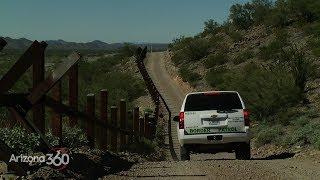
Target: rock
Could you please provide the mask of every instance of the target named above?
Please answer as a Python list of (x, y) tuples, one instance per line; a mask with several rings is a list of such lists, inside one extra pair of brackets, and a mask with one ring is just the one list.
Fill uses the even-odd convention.
[(0, 174), (3, 174), (7, 172), (8, 170), (7, 164), (5, 162), (1, 161), (0, 162)]

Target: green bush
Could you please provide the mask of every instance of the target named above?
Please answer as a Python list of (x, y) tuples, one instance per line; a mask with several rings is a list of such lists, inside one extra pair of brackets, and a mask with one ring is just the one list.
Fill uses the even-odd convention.
[(82, 129), (76, 126), (75, 127), (63, 126), (62, 137), (63, 137), (62, 140), (63, 145), (69, 148), (75, 148), (87, 145), (88, 143), (88, 141), (86, 135)]
[(282, 29), (281, 29), (275, 32), (276, 38), (269, 44), (260, 48), (260, 50), (259, 55), (261, 59), (268, 60), (273, 59), (273, 60), (277, 59), (279, 54), (282, 50), (282, 48), (288, 45), (288, 34), (286, 30)]
[(185, 65), (184, 65), (179, 69), (179, 73), (183, 80), (183, 81), (188, 82), (192, 85), (197, 81), (201, 79), (201, 75), (192, 71)]
[(234, 42), (240, 42), (243, 38), (242, 34), (240, 32), (232, 31), (227, 34), (231, 37), (231, 38), (233, 41)]
[(252, 18), (252, 14), (251, 7), (249, 3), (247, 3), (243, 5), (239, 4), (232, 5), (230, 9), (230, 13), (229, 17), (232, 21), (232, 22), (237, 28), (242, 29), (247, 29), (253, 25), (254, 21)]
[(185, 62), (189, 61), (187, 56), (185, 52), (184, 54), (184, 51), (181, 50), (179, 51), (174, 52), (174, 55), (172, 56), (172, 60), (176, 66), (184, 62)]
[(247, 50), (237, 55), (233, 60), (234, 64), (240, 64), (254, 57), (254, 52), (250, 51), (251, 50)]
[(207, 73), (205, 78), (208, 84), (212, 87), (216, 87), (221, 84), (223, 83), (223, 78), (224, 76), (227, 72), (228, 71), (224, 68), (218, 68), (214, 69), (215, 68), (211, 69), (207, 72)]
[(316, 37), (312, 39), (309, 41), (309, 46), (312, 50), (312, 52), (315, 56), (320, 57), (320, 37)]
[(318, 149), (320, 149), (320, 124), (313, 123), (309, 123), (301, 127), (297, 128), (290, 139), (290, 145), (312, 145)]
[(287, 50), (283, 50), (281, 54), (280, 53), (280, 58), (281, 62), (286, 63), (290, 69), (291, 72), (295, 81), (295, 85), (299, 88), (301, 93), (303, 93), (306, 85), (307, 80), (309, 80), (314, 77), (315, 77), (315, 71), (316, 73), (315, 67), (309, 59), (307, 59), (304, 53), (296, 48), (292, 47)]
[(38, 147), (40, 143), (39, 141), (40, 137), (39, 136), (32, 133), (27, 132), (25, 129), (19, 126), (16, 126), (12, 128), (0, 128), (0, 139), (6, 143), (9, 147), (19, 154), (28, 154), (33, 152), (34, 148)]
[(282, 127), (280, 126), (276, 126), (270, 127), (265, 125), (261, 125), (263, 126), (259, 128), (255, 134), (256, 139), (255, 144), (258, 148), (259, 147), (266, 144), (274, 143), (278, 144), (282, 135), (283, 135)]
[(195, 39), (189, 43), (185, 48), (184, 51), (188, 57), (189, 60), (192, 61), (197, 61), (207, 56), (209, 52), (209, 46), (210, 48), (208, 41), (203, 39)]
[(172, 44), (171, 45), (172, 49), (171, 47), (171, 50), (176, 51), (184, 49), (190, 42), (194, 40), (195, 39), (191, 37), (187, 37), (181, 36), (181, 37), (174, 39)]
[(212, 19), (209, 20), (204, 22), (204, 31), (202, 33), (202, 37), (204, 37), (210, 34), (213, 35), (214, 35), (219, 31), (219, 27), (220, 27), (218, 23)]
[(219, 54), (214, 55), (216, 54), (211, 54), (206, 58), (205, 63), (205, 67), (207, 68), (211, 68), (215, 66), (224, 64), (229, 61), (228, 60), (227, 54), (221, 53), (217, 53)]
[(268, 0), (251, 0), (253, 1), (243, 4), (244, 5), (238, 4), (232, 5), (230, 9), (230, 13), (229, 17), (234, 25), (235, 26), (240, 29), (247, 29), (251, 27), (251, 26), (255, 24), (256, 25), (264, 23), (266, 18), (266, 15), (270, 13), (272, 6), (272, 1)]
[(289, 11), (287, 3), (285, 0), (278, 0), (275, 2), (275, 6), (273, 9), (272, 8), (270, 13), (266, 15), (266, 19), (265, 21), (266, 25), (271, 26), (280, 27), (284, 27), (288, 25), (289, 23)]
[(268, 60), (272, 59), (273, 60), (277, 59), (278, 55), (281, 51), (284, 46), (284, 43), (280, 41), (279, 41), (276, 40), (272, 42), (268, 45), (264, 46), (260, 48), (259, 56), (261, 59)]
[(188, 63), (193, 61), (197, 61), (205, 57), (209, 54), (210, 43), (207, 40), (199, 38), (193, 38), (188, 40), (184, 39), (178, 40), (173, 44), (174, 54), (172, 58), (173, 62), (177, 65), (184, 63)]
[(294, 105), (301, 99), (301, 95), (299, 89), (295, 85), (294, 78), (287, 70), (282, 67), (271, 67), (270, 70), (261, 68), (254, 64), (247, 64), (243, 69), (230, 71), (218, 70), (210, 70), (206, 77), (207, 82), (213, 87), (216, 87), (220, 90), (234, 90), (239, 92), (244, 99), (248, 108), (251, 110), (253, 118), (259, 121), (263, 120), (270, 116), (270, 114), (273, 114), (293, 105)]
[(308, 24), (304, 27), (304, 29), (305, 33), (309, 35), (314, 35), (316, 37), (320, 37), (320, 23), (318, 22), (314, 22), (316, 23)]

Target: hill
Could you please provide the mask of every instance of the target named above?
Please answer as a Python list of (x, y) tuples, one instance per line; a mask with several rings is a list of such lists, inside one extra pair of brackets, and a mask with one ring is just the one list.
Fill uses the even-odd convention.
[(213, 20), (208, 20), (205, 24), (203, 31), (193, 37), (181, 37), (174, 40), (170, 47), (172, 54), (172, 60), (183, 80), (187, 82), (199, 91), (208, 90), (237, 90), (245, 100), (247, 108), (251, 111), (251, 117), (254, 134), (253, 142), (256, 147), (271, 144), (296, 150), (302, 147), (308, 147), (320, 149), (320, 120), (319, 103), (320, 97), (319, 93), (320, 87), (319, 83), (320, 79), (319, 73), (320, 55), (320, 22), (319, 1), (313, 0), (304, 1), (300, 0), (279, 0), (274, 2), (266, 0), (254, 0), (245, 4), (236, 4), (231, 7), (228, 21), (222, 24), (218, 24)]
[[(48, 45), (48, 49), (51, 50), (115, 50), (120, 48), (124, 46), (126, 43), (106, 43), (102, 41), (96, 40), (95, 40), (91, 42), (83, 43), (69, 42), (59, 39), (61, 40), (47, 40)], [(21, 50), (28, 48), (32, 42), (32, 41), (25, 38), (15, 39), (8, 37), (4, 37), (8, 44), (6, 48), (6, 49)], [(152, 45), (154, 49), (159, 50), (164, 50), (166, 49), (168, 44), (156, 43), (139, 43), (138, 46), (148, 46)], [(131, 43), (134, 44), (136, 43)]]

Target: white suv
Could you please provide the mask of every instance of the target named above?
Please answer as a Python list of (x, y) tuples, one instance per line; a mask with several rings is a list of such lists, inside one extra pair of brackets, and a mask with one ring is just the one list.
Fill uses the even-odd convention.
[(245, 108), (243, 101), (238, 92), (232, 91), (212, 91), (210, 92), (199, 92), (187, 94), (183, 102), (179, 116), (174, 117), (174, 121), (178, 121), (178, 137), (180, 145), (181, 160), (190, 160), (190, 152), (203, 153), (231, 152), (235, 152), (237, 159), (250, 159), (249, 113)]

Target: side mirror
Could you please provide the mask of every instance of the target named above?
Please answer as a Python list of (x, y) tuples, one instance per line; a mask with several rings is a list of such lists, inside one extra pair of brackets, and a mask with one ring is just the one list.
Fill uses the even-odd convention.
[(173, 119), (173, 121), (178, 122), (179, 122), (180, 118), (179, 116), (175, 116)]

